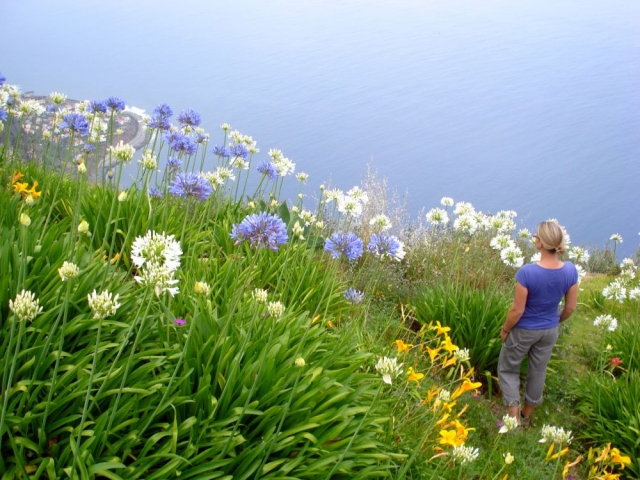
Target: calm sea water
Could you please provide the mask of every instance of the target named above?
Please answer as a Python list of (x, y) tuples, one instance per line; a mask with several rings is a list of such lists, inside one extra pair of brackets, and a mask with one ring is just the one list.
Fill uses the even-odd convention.
[[(356, 0), (184, 0), (180, 2), (112, 0), (105, 2), (23, 0), (0, 2), (4, 43), (0, 69), (10, 82), (43, 95), (58, 90), (78, 99), (100, 99), (113, 95), (150, 112), (159, 103), (169, 103), (176, 112), (190, 107), (199, 112), (214, 144), (220, 141), (218, 126), (225, 121), (257, 140), (263, 158), (270, 148), (279, 148), (310, 176), (309, 190), (325, 182), (346, 189), (359, 183), (369, 163), (402, 195), (408, 194), (408, 207), (415, 217), (421, 209), (436, 206), (443, 195), (471, 202), (481, 211), (516, 210), (523, 225), (532, 228), (540, 221), (554, 216), (566, 225), (575, 243), (604, 245), (613, 232), (624, 236), (623, 252), (635, 252), (640, 236), (640, 2), (627, 0)], [(292, 180), (290, 196), (298, 189)]]

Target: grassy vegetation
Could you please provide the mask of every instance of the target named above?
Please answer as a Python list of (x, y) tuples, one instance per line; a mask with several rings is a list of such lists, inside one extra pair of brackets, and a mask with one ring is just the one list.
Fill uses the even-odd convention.
[[(7, 111), (0, 155), (0, 325), (0, 478), (166, 478), (275, 479), (314, 478), (478, 479), (505, 478), (638, 478), (640, 454), (640, 380), (637, 369), (639, 300), (634, 260), (612, 261), (612, 250), (590, 256), (597, 274), (582, 278), (578, 312), (564, 325), (550, 365), (544, 404), (535, 411), (530, 428), (506, 429), (496, 376), (500, 326), (510, 305), (516, 268), (534, 254), (527, 230), (516, 231), (515, 212), (479, 213), (472, 205), (443, 199), (443, 208), (412, 221), (373, 173), (347, 193), (324, 188), (312, 212), (300, 199), (293, 203), (279, 199), (283, 181), (294, 173), (292, 162), (273, 149), (263, 163), (252, 139), (223, 125), (220, 145), (212, 148), (196, 125), (194, 112), (183, 112), (173, 133), (163, 131), (166, 109), (155, 111), (133, 185), (123, 189), (117, 181), (135, 152), (121, 144), (113, 125), (120, 103), (112, 98), (103, 112), (53, 110), (49, 118), (5, 88), (1, 107)], [(571, 431), (573, 439), (541, 442), (547, 425)], [(40, 127), (28, 142), (29, 156), (21, 146), (21, 133), (26, 123)], [(247, 180), (258, 162), (259, 187), (248, 193)], [(589, 261), (583, 253), (572, 251), (588, 269)], [(105, 137), (90, 135), (98, 124)]]

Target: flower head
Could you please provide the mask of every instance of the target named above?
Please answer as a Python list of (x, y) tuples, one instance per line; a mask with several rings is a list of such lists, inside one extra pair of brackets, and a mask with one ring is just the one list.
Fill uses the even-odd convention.
[(203, 294), (201, 295), (208, 296), (211, 292), (211, 287), (208, 283), (199, 281), (195, 283), (194, 288), (194, 292), (198, 294)]
[(621, 303), (623, 303), (626, 297), (626, 289), (620, 279), (616, 279), (603, 289), (602, 292), (603, 296), (607, 299), (616, 300)]
[(522, 266), (524, 262), (524, 258), (522, 252), (518, 246), (512, 246), (501, 250), (500, 255), (502, 260), (505, 265), (513, 267), (518, 268)]
[(469, 447), (462, 445), (453, 448), (452, 452), (452, 456), (455, 462), (464, 465), (472, 462), (479, 457), (479, 452), (478, 448)]
[(349, 302), (353, 304), (361, 304), (364, 298), (364, 293), (352, 288), (348, 288), (345, 292), (344, 294), (344, 298)]
[(67, 129), (72, 132), (84, 135), (88, 134), (89, 128), (89, 123), (84, 115), (76, 113), (71, 113), (64, 116), (62, 120), (58, 125), (61, 130)]
[(89, 231), (89, 225), (87, 221), (83, 219), (78, 225), (77, 230), (80, 233), (89, 236), (91, 235)]
[(369, 241), (368, 251), (371, 252), (380, 257), (388, 257), (400, 261), (403, 259), (406, 253), (403, 248), (403, 243), (395, 236), (383, 234), (372, 234)]
[(539, 440), (540, 444), (549, 441), (559, 445), (566, 444), (570, 444), (572, 440), (572, 431), (566, 431), (561, 427), (550, 426), (545, 424), (541, 430), (542, 439)]
[(288, 241), (288, 236), (286, 226), (279, 216), (263, 212), (255, 214), (251, 214), (245, 217), (242, 222), (233, 226), (231, 236), (238, 244), (244, 241), (249, 241), (251, 247), (260, 248), (268, 248), (274, 251), (278, 250), (279, 245), (284, 244)]
[(255, 288), (252, 293), (252, 297), (257, 303), (266, 304), (268, 296), (268, 294), (267, 290), (263, 289)]
[(79, 274), (80, 269), (75, 263), (64, 261), (62, 266), (58, 270), (59, 275), (62, 281), (64, 282), (68, 280), (75, 279)]
[(200, 115), (196, 112), (190, 109), (181, 112), (177, 117), (178, 123), (184, 127), (192, 127), (194, 128), (200, 125), (201, 121)]
[(612, 332), (616, 330), (618, 325), (617, 319), (612, 316), (608, 314), (603, 314), (605, 315), (600, 315), (596, 317), (593, 324), (604, 329), (606, 329)]
[(168, 190), (171, 195), (175, 197), (184, 198), (194, 197), (201, 201), (206, 200), (213, 192), (210, 182), (200, 175), (189, 172), (179, 172), (172, 181)]
[(131, 259), (137, 268), (141, 268), (145, 263), (155, 263), (167, 265), (172, 270), (176, 270), (180, 265), (180, 256), (182, 253), (180, 242), (176, 241), (174, 235), (168, 235), (163, 232), (160, 233), (150, 230), (142, 237), (137, 237), (132, 244), (131, 253)]
[(363, 252), (363, 244), (361, 239), (351, 232), (346, 233), (342, 232), (336, 232), (331, 235), (331, 237), (325, 240), (325, 245), (324, 250), (331, 253), (333, 258), (340, 258), (341, 255), (345, 255), (349, 260), (354, 260), (360, 257)]
[(111, 96), (104, 101), (106, 107), (116, 112), (124, 111), (125, 107), (125, 102), (122, 100), (116, 97)]
[(257, 167), (257, 171), (271, 180), (275, 180), (278, 175), (277, 171), (274, 165), (270, 162), (261, 162)]
[(443, 209), (439, 208), (433, 208), (426, 213), (426, 218), (429, 223), (434, 226), (442, 225), (446, 225), (449, 221), (449, 217), (447, 211)]
[(104, 101), (100, 101), (94, 100), (89, 103), (88, 108), (90, 112), (95, 114), (98, 113), (106, 113), (107, 109), (106, 103)]
[(515, 459), (515, 457), (509, 452), (505, 453), (507, 454), (503, 454), (505, 464), (509, 465), (512, 464)]
[(20, 224), (26, 227), (29, 227), (31, 223), (31, 220), (27, 213), (23, 212), (20, 215), (19, 220)]
[(26, 320), (31, 321), (42, 311), (42, 307), (39, 304), (39, 300), (35, 298), (35, 293), (23, 289), (20, 293), (16, 295), (15, 299), (9, 301), (9, 308), (20, 321), (24, 321)]
[(160, 296), (163, 292), (169, 292), (173, 296), (179, 292), (179, 288), (172, 286), (179, 282), (174, 277), (175, 270), (166, 264), (155, 262), (147, 262), (139, 274), (133, 278), (139, 283), (153, 288), (156, 296)]
[(185, 319), (181, 318), (175, 318), (174, 323), (175, 324), (179, 326), (183, 326), (187, 323)]
[(294, 362), (295, 366), (300, 368), (305, 366), (306, 364), (305, 359), (301, 357), (297, 357)]
[(106, 318), (115, 314), (120, 305), (118, 302), (119, 294), (116, 294), (114, 298), (111, 293), (106, 290), (97, 295), (95, 288), (92, 293), (87, 296), (90, 309), (93, 311), (93, 318)]
[(502, 425), (499, 431), (500, 435), (501, 434), (511, 431), (518, 427), (518, 419), (509, 415), (510, 414), (505, 414), (502, 420)]
[(109, 147), (110, 152), (112, 156), (116, 158), (120, 162), (125, 164), (131, 162), (132, 159), (135, 153), (135, 149), (132, 145), (126, 144), (121, 140), (117, 145)]
[(623, 239), (621, 235), (617, 233), (616, 233), (612, 235), (611, 234), (610, 240), (617, 244), (618, 243), (623, 243)]
[(454, 204), (454, 200), (450, 197), (442, 197), (441, 202), (440, 200), (441, 205), (446, 207), (455, 205)]
[(222, 158), (227, 158), (231, 156), (231, 155), (229, 151), (226, 147), (222, 146), (214, 145), (212, 149), (212, 152), (216, 155)]
[(267, 310), (270, 316), (276, 318), (281, 317), (285, 310), (285, 306), (280, 302), (278, 301), (274, 301), (276, 302), (269, 302), (267, 305)]
[(390, 220), (385, 214), (381, 214), (373, 217), (369, 222), (370, 225), (374, 227), (377, 232), (381, 232), (389, 230), (393, 226)]
[(392, 379), (398, 377), (402, 372), (402, 364), (397, 364), (397, 358), (388, 358), (387, 356), (379, 358), (374, 368), (382, 375), (384, 382), (391, 385), (392, 383)]

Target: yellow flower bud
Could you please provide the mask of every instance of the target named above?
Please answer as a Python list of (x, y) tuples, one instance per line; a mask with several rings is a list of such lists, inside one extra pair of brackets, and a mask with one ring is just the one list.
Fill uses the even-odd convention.
[(31, 219), (30, 218), (27, 214), (23, 212), (20, 216), (19, 219), (20, 222), (23, 226), (28, 227), (29, 227), (31, 223)]

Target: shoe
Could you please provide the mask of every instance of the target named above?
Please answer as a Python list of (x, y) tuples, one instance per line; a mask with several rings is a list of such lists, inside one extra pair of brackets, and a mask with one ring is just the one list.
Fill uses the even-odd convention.
[(531, 421), (530, 417), (525, 417), (522, 412), (521, 410), (520, 412), (520, 426), (523, 428), (529, 428), (531, 425)]

